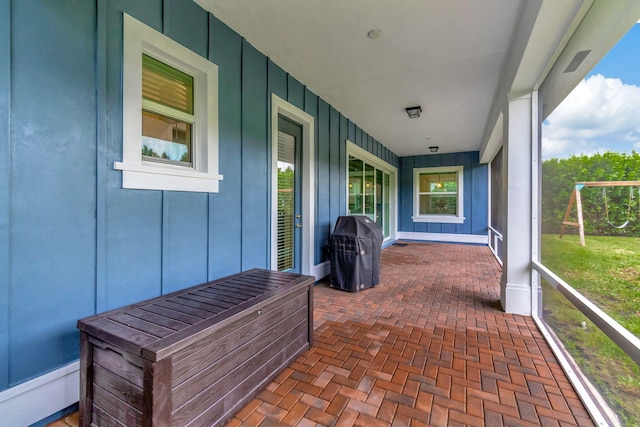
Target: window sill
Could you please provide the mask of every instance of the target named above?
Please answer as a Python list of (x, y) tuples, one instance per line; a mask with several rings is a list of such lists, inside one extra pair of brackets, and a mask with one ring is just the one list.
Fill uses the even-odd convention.
[(440, 223), (447, 223), (460, 224), (464, 223), (465, 219), (464, 217), (451, 216), (443, 215), (425, 215), (421, 216), (412, 216), (413, 222), (417, 222)]
[(123, 170), (123, 188), (136, 189), (159, 190), (195, 192), (208, 192), (217, 193), (219, 190), (219, 181), (223, 180), (223, 175), (217, 174), (200, 172), (192, 170), (182, 170), (179, 168), (156, 166), (152, 166), (144, 164), (136, 164), (121, 162), (114, 162), (114, 170)]

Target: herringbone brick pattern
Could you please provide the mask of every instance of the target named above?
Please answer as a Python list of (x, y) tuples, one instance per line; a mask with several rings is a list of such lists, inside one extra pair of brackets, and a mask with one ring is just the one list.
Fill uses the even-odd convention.
[(230, 421), (227, 426), (413, 426), (590, 426), (594, 425), (533, 321), (527, 317), (505, 314), (499, 308), (500, 268), (487, 247), (410, 242), (406, 247), (392, 246), (383, 251), (381, 283), (377, 287), (354, 293), (336, 290), (321, 282), (315, 288), (315, 346), (300, 357)]

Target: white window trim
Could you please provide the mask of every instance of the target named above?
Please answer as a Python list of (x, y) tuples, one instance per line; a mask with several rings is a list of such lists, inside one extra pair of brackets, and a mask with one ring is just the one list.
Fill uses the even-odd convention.
[[(463, 215), (463, 202), (464, 196), (463, 179), (464, 175), (463, 166), (451, 166), (449, 167), (438, 167), (414, 168), (413, 192), (414, 196), (414, 214), (412, 217), (413, 222), (449, 223), (462, 224), (466, 218)], [(423, 173), (450, 173), (453, 172), (457, 173), (458, 181), (458, 186), (457, 209), (458, 215), (442, 215), (438, 214), (420, 215), (419, 212), (419, 176)]]
[[(201, 192), (219, 192), (219, 183), (223, 178), (218, 169), (218, 70), (217, 66), (199, 55), (128, 15), (123, 14), (124, 25), (123, 79), (123, 162), (114, 162), (114, 169), (123, 171), (123, 188)], [(142, 56), (143, 52), (194, 77), (194, 102), (196, 121), (194, 128), (193, 155), (193, 166), (189, 167), (143, 160), (141, 153), (142, 141)]]
[[(358, 146), (349, 140), (346, 140), (346, 151), (345, 172), (347, 179), (347, 185), (348, 187), (349, 168), (349, 157), (350, 155), (363, 161), (388, 174), (390, 178), (389, 199), (390, 210), (389, 227), (389, 237), (385, 237), (384, 243), (396, 239), (398, 231), (397, 204), (397, 183), (398, 169), (375, 155)], [(348, 211), (349, 199), (348, 188), (346, 190), (346, 206)]]

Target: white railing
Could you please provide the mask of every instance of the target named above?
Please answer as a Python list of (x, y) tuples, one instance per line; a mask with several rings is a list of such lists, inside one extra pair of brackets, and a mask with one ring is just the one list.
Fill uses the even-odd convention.
[(634, 335), (581, 294), (551, 271), (543, 265), (536, 261), (532, 261), (533, 268), (552, 286), (556, 289), (581, 312), (588, 318), (627, 354), (636, 363), (640, 365), (640, 339)]
[(502, 260), (499, 254), (499, 250), (498, 246), (503, 240), (502, 234), (492, 227), (490, 226), (488, 227), (489, 233), (488, 237), (489, 242), (489, 246), (494, 255), (500, 264), (503, 265)]

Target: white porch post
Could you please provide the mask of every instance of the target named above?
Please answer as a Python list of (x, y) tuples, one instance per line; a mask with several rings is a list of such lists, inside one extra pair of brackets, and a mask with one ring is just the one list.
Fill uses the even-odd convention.
[(502, 214), (505, 219), (503, 263), (501, 286), (501, 303), (504, 310), (508, 313), (531, 315), (532, 305), (532, 276), (531, 269), (532, 227), (532, 169), (533, 165), (532, 146), (532, 93), (509, 98), (504, 112), (503, 179), (503, 199)]

